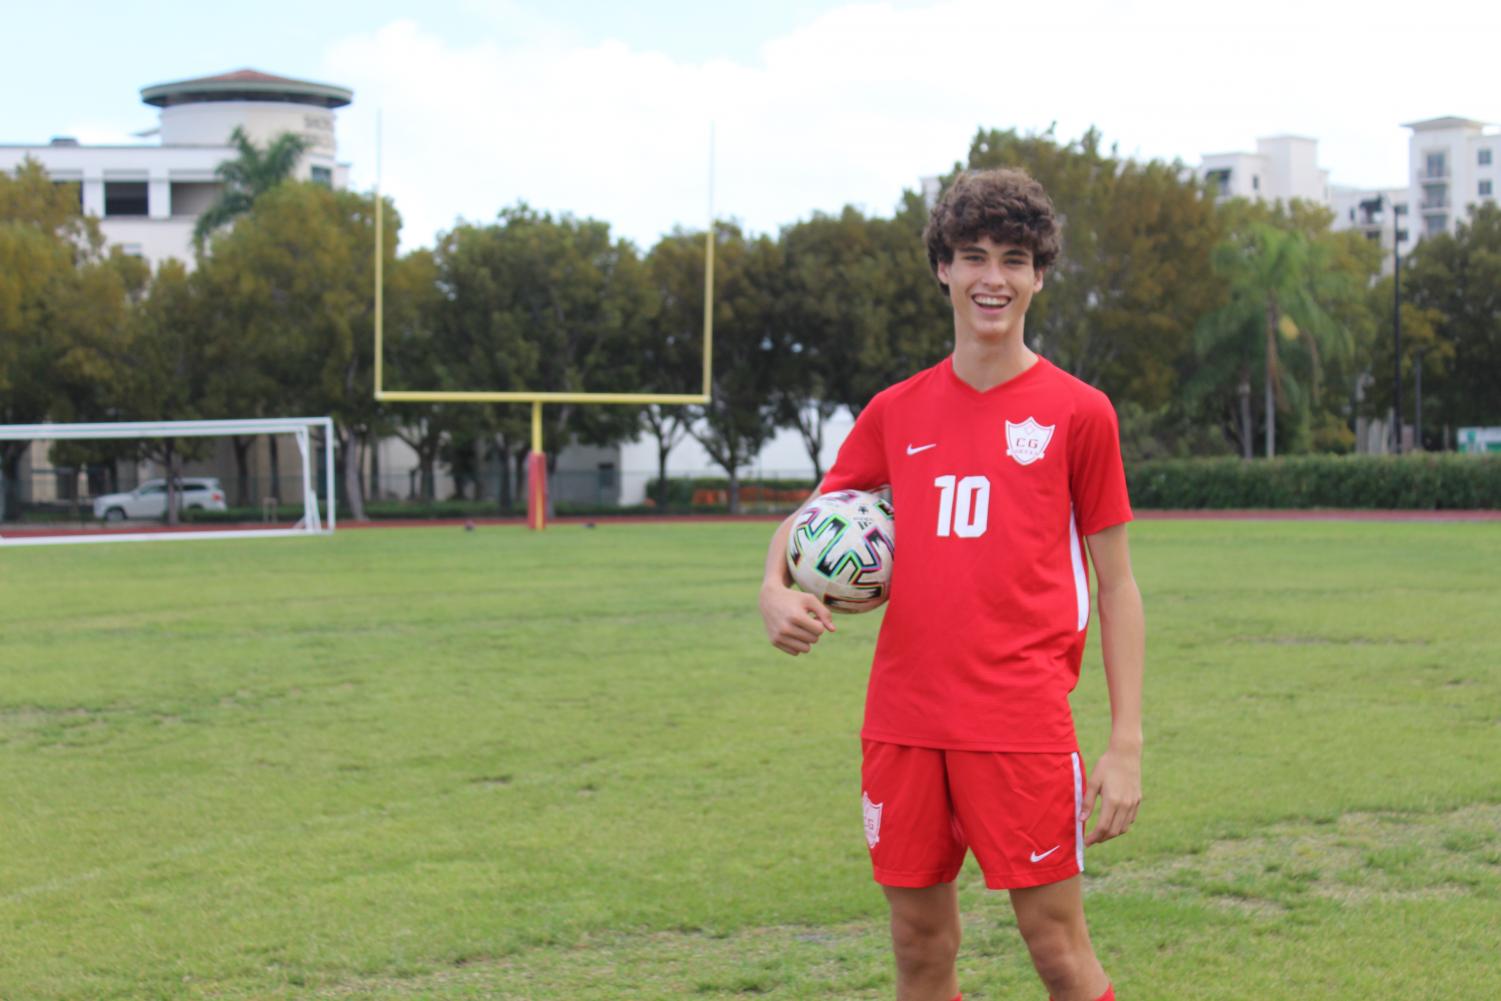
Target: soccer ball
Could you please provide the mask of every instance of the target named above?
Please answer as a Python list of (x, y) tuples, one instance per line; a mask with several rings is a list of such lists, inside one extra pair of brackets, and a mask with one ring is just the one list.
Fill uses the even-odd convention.
[(894, 512), (888, 501), (866, 492), (847, 490), (827, 493), (810, 500), (797, 512), (788, 541), (787, 564), (796, 584), (835, 611), (851, 613), (870, 611), (885, 602), (889, 596), (894, 550)]

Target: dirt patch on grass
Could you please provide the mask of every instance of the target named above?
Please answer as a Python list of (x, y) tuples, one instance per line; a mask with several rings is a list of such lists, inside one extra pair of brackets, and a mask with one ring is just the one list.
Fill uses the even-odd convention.
[(1086, 894), (1142, 894), (1165, 897), (1199, 896), (1218, 907), (1253, 915), (1276, 915), (1315, 899), (1357, 903), (1434, 899), (1501, 891), (1501, 804), (1480, 804), (1438, 814), (1390, 813), (1348, 813), (1329, 823), (1307, 821), (1278, 824), (1250, 836), (1213, 842), (1200, 853), (1163, 860), (1120, 863), (1099, 876), (1086, 876)]
[[(543, 1001), (606, 996), (618, 1001), (645, 1001), (671, 997), (704, 999), (837, 997), (849, 1001), (890, 997), (891, 981), (888, 930), (883, 916), (832, 925), (771, 925), (723, 933), (693, 928), (592, 933), (568, 942), (537, 943), (511, 954), (457, 956), (441, 967), (407, 976), (373, 976), (299, 989), (285, 997), (328, 999), (520, 999)], [(1169, 859), (1117, 864), (1101, 875), (1085, 877), (1087, 895), (1139, 895), (1200, 902), (1256, 922), (1277, 920), (1313, 899), (1359, 905), (1501, 892), (1501, 804), (1484, 804), (1442, 813), (1350, 813), (1329, 821), (1296, 821), (1274, 825), (1243, 837), (1213, 842), (1197, 853)], [(986, 893), (972, 880), (961, 887), (967, 962), (992, 969), (995, 957), (1004, 957), (1029, 984), (1031, 976), (1005, 895)]]

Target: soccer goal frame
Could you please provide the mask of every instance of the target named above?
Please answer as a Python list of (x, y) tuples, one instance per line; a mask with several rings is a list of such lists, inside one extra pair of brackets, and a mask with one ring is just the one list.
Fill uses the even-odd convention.
[[(194, 539), (262, 538), (331, 534), (335, 529), (334, 425), (330, 417), (288, 418), (56, 424), (0, 425), (0, 440), (46, 441), (236, 436), (240, 435), (291, 434), (301, 455), (303, 516), (292, 529), (254, 529), (165, 532), (91, 532), (79, 534), (0, 536), (0, 548), (10, 546)], [(326, 518), (322, 516), (315, 486), (312, 432), (321, 430), (325, 444)]]

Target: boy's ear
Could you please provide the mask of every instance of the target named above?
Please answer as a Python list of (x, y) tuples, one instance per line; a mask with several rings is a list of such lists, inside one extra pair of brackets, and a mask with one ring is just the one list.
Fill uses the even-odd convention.
[(949, 280), (949, 263), (939, 259), (936, 266), (936, 276), (941, 285), (948, 286), (951, 284)]
[(1045, 268), (1034, 268), (1035, 279), (1034, 288), (1034, 293), (1042, 290), (1044, 286)]

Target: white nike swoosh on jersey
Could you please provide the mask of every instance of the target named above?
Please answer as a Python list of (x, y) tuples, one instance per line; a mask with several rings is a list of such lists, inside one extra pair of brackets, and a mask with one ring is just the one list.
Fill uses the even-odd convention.
[(1030, 861), (1034, 864), (1041, 861), (1058, 850), (1061, 845), (1055, 845), (1054, 847), (1045, 852), (1039, 854), (1034, 852), (1030, 854)]
[(920, 446), (914, 446), (909, 443), (906, 447), (907, 455), (913, 455), (935, 447), (937, 443), (932, 443)]

